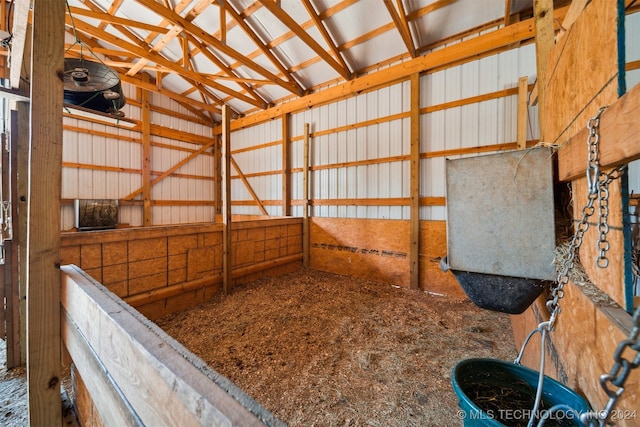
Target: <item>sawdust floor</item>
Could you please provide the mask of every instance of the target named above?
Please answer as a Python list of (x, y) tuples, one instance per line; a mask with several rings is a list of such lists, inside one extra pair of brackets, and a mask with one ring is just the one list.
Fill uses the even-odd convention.
[(232, 294), (167, 317), (156, 322), (165, 330), (213, 368), (234, 382), (278, 417), (293, 426), (461, 426), (457, 404), (450, 380), (452, 368), (459, 360), (472, 357), (493, 357), (512, 361), (516, 355), (508, 316), (480, 309), (467, 300), (458, 300), (379, 283), (308, 270), (275, 278), (265, 278), (236, 288)]

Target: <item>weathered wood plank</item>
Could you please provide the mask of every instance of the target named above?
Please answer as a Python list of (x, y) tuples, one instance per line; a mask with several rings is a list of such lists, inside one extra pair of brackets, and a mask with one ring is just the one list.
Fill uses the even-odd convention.
[(540, 114), (539, 117), (540, 135), (542, 140), (546, 137), (545, 132), (544, 123), (545, 115), (547, 91), (547, 63), (548, 55), (554, 43), (553, 0), (534, 0), (533, 3), (536, 32), (536, 60), (537, 80), (542, 83), (538, 87), (538, 102)]
[[(603, 169), (615, 167), (640, 158), (640, 120), (640, 84), (636, 86), (612, 104), (605, 110), (600, 119), (600, 139), (599, 143), (600, 157), (600, 163)], [(564, 144), (558, 152), (559, 179), (563, 181), (572, 180), (586, 173), (587, 155), (586, 143), (589, 133), (585, 121), (583, 129)]]
[(34, 2), (32, 13), (32, 58), (37, 58), (32, 64), (30, 83), (31, 94), (30, 111), (30, 182), (28, 214), (28, 267), (29, 273), (27, 287), (27, 370), (29, 397), (29, 425), (40, 426), (53, 426), (62, 424), (60, 385), (60, 275), (59, 271), (61, 170), (62, 146), (62, 113), (63, 95), (62, 78), (63, 72), (64, 24), (65, 2), (49, 2)]
[(100, 397), (92, 399), (92, 403), (97, 409), (99, 413), (104, 414), (113, 425), (126, 426), (144, 426), (144, 425), (128, 402), (123, 396), (115, 383), (93, 349), (86, 341), (79, 329), (70, 318), (68, 313), (64, 312), (62, 319), (62, 337), (65, 345), (74, 363), (75, 368), (79, 371), (83, 379), (83, 383), (90, 395)]
[[(63, 306), (132, 407), (144, 424), (157, 426), (168, 425), (194, 426), (207, 425), (242, 425), (253, 426), (264, 425), (264, 421), (277, 425), (283, 425), (275, 417), (226, 379), (208, 368), (204, 362), (196, 357), (157, 327), (125, 304), (115, 298), (103, 287), (72, 266), (63, 266), (64, 301)], [(101, 396), (93, 396), (94, 401)]]
[(601, 106), (609, 104), (617, 99), (618, 52), (617, 47), (617, 2), (597, 0), (589, 3), (572, 26), (571, 30), (559, 41), (549, 53), (546, 74), (547, 85), (546, 89), (548, 98), (553, 100), (553, 104), (540, 111), (540, 115), (545, 142), (561, 144), (575, 135), (598, 110)]

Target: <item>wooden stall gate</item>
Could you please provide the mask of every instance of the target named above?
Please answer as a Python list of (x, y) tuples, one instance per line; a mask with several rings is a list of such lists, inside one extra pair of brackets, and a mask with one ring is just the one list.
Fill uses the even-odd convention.
[(83, 410), (79, 415), (82, 425), (129, 426), (207, 426), (230, 425), (257, 426), (282, 426), (286, 425), (228, 380), (208, 367), (205, 362), (198, 358), (131, 307), (76, 266), (68, 265), (61, 268), (62, 339), (84, 390), (74, 392), (77, 400), (90, 395), (90, 401), (76, 406)]

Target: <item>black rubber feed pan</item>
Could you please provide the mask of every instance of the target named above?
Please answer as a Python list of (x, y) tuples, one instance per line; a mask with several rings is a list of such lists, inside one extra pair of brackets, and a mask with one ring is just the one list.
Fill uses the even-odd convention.
[(481, 308), (512, 314), (520, 314), (526, 310), (544, 290), (547, 282), (543, 280), (493, 275), (480, 273), (450, 270), (466, 294), (473, 303)]

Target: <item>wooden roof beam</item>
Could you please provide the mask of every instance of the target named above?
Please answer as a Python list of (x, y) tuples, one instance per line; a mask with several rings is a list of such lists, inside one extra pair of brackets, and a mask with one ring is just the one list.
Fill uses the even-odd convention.
[(73, 16), (81, 16), (101, 20), (103, 24), (121, 25), (134, 28), (138, 28), (147, 31), (163, 34), (167, 33), (169, 29), (162, 27), (115, 16), (109, 13), (103, 12), (98, 8), (94, 9), (93, 3), (85, 2), (92, 9), (87, 9), (71, 6), (70, 10)]
[[(192, 44), (193, 44), (198, 48), (200, 53), (206, 56), (209, 60), (215, 64), (224, 72), (231, 77), (236, 77), (234, 70), (229, 67), (212, 53), (205, 44), (200, 41), (191, 35), (187, 35)], [(235, 81), (240, 86), (251, 96), (258, 102), (259, 102), (266, 106), (270, 103), (261, 97), (246, 81)], [(202, 76), (206, 76), (206, 74), (201, 74)], [(268, 83), (273, 84), (269, 80)], [(234, 81), (233, 79), (229, 79)]]
[(335, 58), (339, 61), (343, 68), (349, 72), (351, 78), (352, 73), (341, 54), (319, 15), (316, 12), (309, 0), (302, 0), (305, 7), (308, 13), (318, 29), (322, 35), (325, 41), (331, 50)]
[(280, 8), (271, 0), (258, 0), (264, 7), (291, 30), (306, 44), (330, 66), (344, 78), (348, 80), (351, 78), (350, 72), (339, 64), (325, 49), (321, 46), (292, 18)]
[(411, 57), (416, 57), (416, 50), (411, 36), (402, 4), (401, 0), (397, 2), (399, 7), (401, 8), (400, 12), (402, 15), (401, 17), (393, 4), (391, 0), (383, 0), (386, 7), (393, 21), (395, 26), (399, 33)]
[[(220, 0), (221, 4), (221, 7), (228, 11), (237, 23), (253, 41), (259, 49), (287, 78), (291, 82), (297, 87), (299, 93), (304, 93), (305, 89), (299, 84), (283, 64), (276, 58), (274, 54), (267, 46), (257, 35), (255, 32), (232, 6), (225, 0)], [(227, 7), (224, 6), (226, 3)]]
[(155, 83), (151, 82), (147, 83), (143, 82), (141, 78), (134, 77), (126, 75), (119, 75), (122, 81), (136, 86), (168, 97), (182, 104), (196, 106), (203, 110), (213, 112), (217, 114), (221, 114), (220, 108), (206, 104), (180, 94), (176, 93), (164, 88), (159, 88)]
[(295, 85), (282, 79), (258, 64), (247, 59), (246, 56), (240, 53), (228, 46), (222, 43), (216, 38), (212, 36), (201, 28), (174, 12), (165, 8), (161, 5), (153, 0), (136, 0), (142, 5), (166, 19), (182, 27), (188, 32), (205, 43), (218, 50), (222, 53), (231, 57), (258, 73), (272, 80), (274, 83), (279, 85), (295, 94), (301, 95)]
[(265, 108), (266, 104), (258, 101), (207, 78), (194, 71), (183, 68), (155, 52), (125, 41), (111, 34), (90, 25), (82, 21), (75, 20), (75, 24), (77, 30), (98, 38), (105, 42), (121, 48), (141, 58), (144, 58), (163, 66), (169, 69), (183, 77), (188, 78), (205, 83), (215, 89), (244, 101), (259, 108)]

